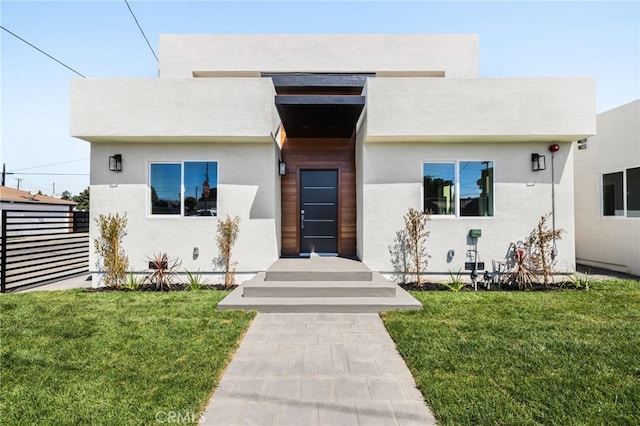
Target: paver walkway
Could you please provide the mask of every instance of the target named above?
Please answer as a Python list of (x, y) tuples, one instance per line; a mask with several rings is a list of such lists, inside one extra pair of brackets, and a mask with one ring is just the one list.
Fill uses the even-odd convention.
[(377, 314), (327, 314), (323, 313), (271, 314), (260, 313), (254, 320), (207, 407), (201, 421), (207, 425), (402, 425), (435, 425), (435, 420), (416, 385), (414, 380)]

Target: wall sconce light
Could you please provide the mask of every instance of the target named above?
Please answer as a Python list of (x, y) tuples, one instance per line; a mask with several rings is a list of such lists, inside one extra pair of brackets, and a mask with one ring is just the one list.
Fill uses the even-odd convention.
[(116, 154), (114, 155), (109, 157), (109, 170), (118, 172), (122, 171), (122, 155), (120, 154)]
[(546, 163), (545, 156), (536, 153), (532, 153), (531, 155), (532, 171), (538, 171), (545, 170), (546, 168)]
[(286, 173), (286, 163), (282, 161), (280, 161), (279, 164), (279, 174), (280, 176), (284, 176)]

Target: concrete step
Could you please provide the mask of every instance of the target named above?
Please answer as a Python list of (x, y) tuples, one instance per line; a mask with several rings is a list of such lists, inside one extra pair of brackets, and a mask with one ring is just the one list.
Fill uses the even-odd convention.
[(405, 291), (398, 287), (395, 297), (243, 297), (243, 284), (232, 292), (218, 304), (218, 310), (254, 310), (259, 312), (282, 313), (377, 313), (392, 310), (419, 310), (423, 307), (418, 301)]
[(371, 281), (268, 281), (264, 280), (264, 274), (259, 274), (253, 279), (247, 282), (243, 286), (243, 297), (354, 297), (395, 297), (398, 286), (390, 282), (379, 274), (373, 273)]
[(365, 265), (358, 261), (342, 258), (312, 257), (305, 259), (280, 259), (266, 271), (265, 277), (265, 281), (371, 281), (373, 278), (373, 273)]

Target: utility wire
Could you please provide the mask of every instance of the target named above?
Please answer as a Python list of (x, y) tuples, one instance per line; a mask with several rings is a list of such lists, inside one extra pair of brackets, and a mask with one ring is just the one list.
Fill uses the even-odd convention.
[(154, 57), (155, 57), (156, 61), (158, 61), (158, 58), (151, 45), (148, 39), (138, 21), (127, 0), (124, 0), (134, 20), (141, 32)]
[(13, 172), (23, 171), (24, 170), (28, 170), (46, 167), (64, 164), (82, 161), (90, 159), (88, 158), (81, 158), (81, 159), (65, 161), (63, 162), (52, 163), (43, 165), (29, 167), (18, 169), (14, 169)]
[(6, 28), (0, 25), (0, 28), (28, 45), (42, 53), (48, 57), (52, 59), (78, 75), (84, 78), (86, 78), (86, 76), (80, 73), (62, 62), (54, 57), (50, 55), (34, 45), (17, 35)]
[(51, 175), (70, 176), (87, 176), (90, 174), (86, 173), (42, 173), (22, 172), (14, 172), (10, 174), (21, 175), (42, 175), (47, 176)]

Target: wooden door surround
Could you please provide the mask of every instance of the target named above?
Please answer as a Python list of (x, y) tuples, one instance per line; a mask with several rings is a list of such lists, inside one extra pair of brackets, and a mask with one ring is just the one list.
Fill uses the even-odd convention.
[(282, 256), (298, 256), (300, 252), (300, 169), (334, 169), (338, 171), (338, 254), (342, 256), (356, 256), (356, 182), (355, 159), (355, 131), (354, 136), (350, 138), (286, 138), (282, 146), (282, 159), (286, 164), (286, 173), (281, 179), (281, 208)]

